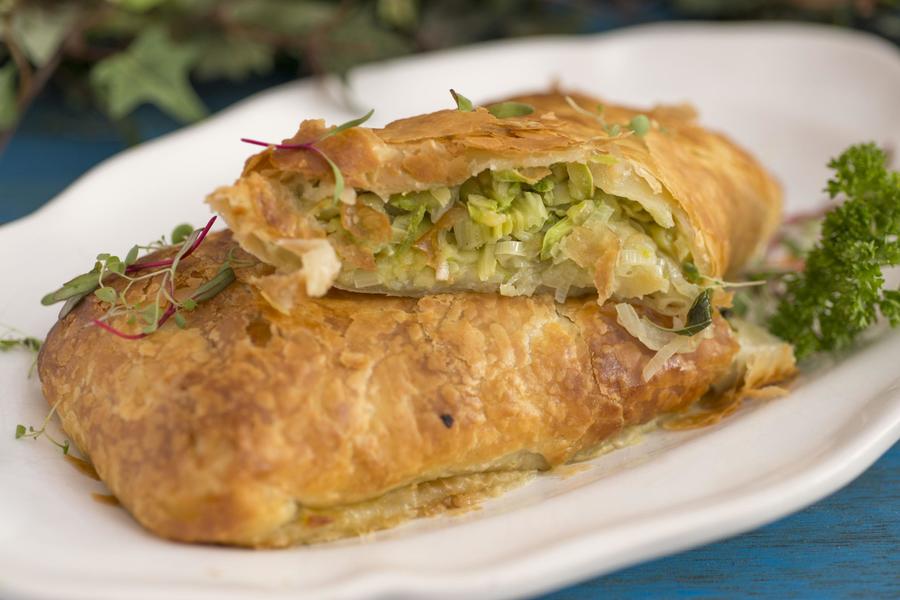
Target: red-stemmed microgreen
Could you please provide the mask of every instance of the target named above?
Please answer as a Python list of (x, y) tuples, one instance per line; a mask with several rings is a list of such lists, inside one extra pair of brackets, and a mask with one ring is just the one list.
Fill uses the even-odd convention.
[[(180, 263), (197, 249), (207, 236), (217, 217), (212, 217), (203, 229), (195, 229), (188, 225), (179, 225), (172, 233), (173, 244), (178, 244), (178, 250), (171, 258), (156, 260), (138, 260), (141, 249), (152, 251), (172, 246), (163, 238), (147, 246), (133, 246), (124, 259), (108, 254), (99, 254), (93, 270), (69, 280), (59, 289), (45, 296), (41, 302), (46, 305), (66, 301), (59, 318), (62, 318), (87, 295), (91, 294), (108, 307), (106, 312), (92, 323), (102, 329), (124, 339), (137, 340), (152, 334), (173, 317), (179, 327), (187, 326), (183, 312), (192, 312), (198, 303), (211, 299), (236, 279), (233, 270), (234, 263), (231, 251), (217, 274), (192, 292), (187, 298), (180, 300), (176, 297), (175, 280)], [(129, 292), (135, 284), (146, 282), (159, 277), (156, 294), (151, 302), (141, 305), (129, 301)], [(126, 322), (131, 326), (141, 321), (142, 325), (139, 332), (126, 332), (110, 324), (114, 317), (126, 317)], [(121, 291), (107, 284), (118, 277), (128, 282)]]
[(357, 127), (366, 122), (374, 114), (374, 108), (363, 116), (346, 122), (334, 127), (313, 140), (301, 143), (272, 143), (249, 138), (241, 138), (242, 142), (254, 145), (273, 148), (279, 150), (303, 150), (312, 152), (320, 157), (330, 166), (334, 179), (333, 199), (337, 203), (343, 194), (345, 184), (343, 175), (339, 167), (320, 149), (315, 144), (349, 129)]

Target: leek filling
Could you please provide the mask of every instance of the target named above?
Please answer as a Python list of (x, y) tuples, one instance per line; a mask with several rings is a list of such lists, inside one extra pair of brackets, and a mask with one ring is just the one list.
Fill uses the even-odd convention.
[[(368, 288), (405, 294), (461, 290), (500, 292), (505, 295), (529, 295), (537, 291), (552, 291), (559, 302), (570, 295), (591, 294), (598, 285), (596, 273), (611, 273), (609, 296), (617, 300), (636, 299), (665, 315), (683, 315), (701, 288), (686, 279), (681, 265), (691, 260), (689, 241), (678, 231), (668, 208), (657, 199), (649, 211), (639, 202), (604, 192), (595, 183), (594, 170), (606, 168), (610, 163), (565, 163), (514, 170), (487, 170), (465, 181), (462, 185), (394, 195), (385, 202), (373, 193), (359, 192), (353, 206), (320, 198), (313, 212), (344, 263), (336, 282), (339, 287), (361, 290)], [(598, 240), (607, 240), (613, 251), (605, 253), (598, 251)]]

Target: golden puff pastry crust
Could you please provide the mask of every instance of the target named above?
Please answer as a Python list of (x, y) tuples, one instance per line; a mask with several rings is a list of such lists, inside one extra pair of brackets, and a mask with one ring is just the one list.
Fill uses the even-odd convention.
[[(563, 93), (551, 92), (511, 98), (534, 106), (534, 112), (525, 116), (499, 119), (481, 107), (470, 113), (447, 109), (396, 121), (380, 129), (354, 128), (315, 143), (341, 170), (348, 189), (372, 192), (384, 198), (396, 193), (458, 185), (483, 170), (546, 166), (558, 162), (589, 162), (599, 154), (616, 156), (616, 164), (596, 168), (608, 170), (602, 178), (612, 193), (628, 196), (630, 191), (652, 196), (672, 207), (677, 225), (690, 241), (695, 262), (706, 276), (722, 277), (742, 267), (767, 240), (781, 219), (781, 193), (778, 184), (752, 156), (726, 137), (699, 126), (694, 111), (686, 106), (659, 106), (648, 111), (605, 103), (601, 119), (588, 113), (601, 101), (585, 94), (571, 93), (575, 108)], [(302, 264), (311, 249), (325, 255), (325, 232), (298, 207), (291, 180), (332, 181), (331, 168), (317, 152), (268, 148), (247, 160), (242, 176), (231, 186), (222, 187), (209, 196), (208, 201), (224, 217), (244, 248), (285, 273), (301, 273)], [(638, 114), (647, 114), (653, 125), (644, 137), (624, 134), (609, 136), (603, 124), (627, 124)], [(306, 120), (286, 143), (301, 143), (317, 139), (328, 130), (323, 120)], [(328, 260), (315, 260), (323, 271), (315, 280), (329, 283), (341, 265), (332, 251)], [(307, 292), (317, 296), (324, 284), (307, 285)], [(282, 286), (298, 285), (282, 275)], [(309, 282), (314, 275), (306, 272), (301, 278)]]
[[(273, 310), (248, 281), (272, 268), (259, 264), (237, 270), (237, 281), (190, 314), (186, 330), (168, 324), (143, 340), (125, 341), (89, 324), (103, 312), (95, 297), (87, 298), (51, 330), (37, 363), (44, 392), (75, 444), (90, 458), (102, 480), (142, 525), (160, 536), (177, 540), (255, 546), (281, 546), (362, 534), (417, 516), (469, 504), (592, 449), (625, 428), (691, 404), (727, 372), (738, 349), (729, 326), (717, 316), (713, 334), (694, 353), (674, 355), (648, 383), (641, 380), (642, 368), (654, 354), (617, 325), (614, 311), (590, 298), (558, 304), (550, 297), (516, 298), (471, 294), (402, 298), (332, 293), (323, 298), (306, 299), (291, 316)], [(176, 288), (191, 288), (213, 275), (235, 244), (229, 232), (211, 235), (180, 267)], [(154, 294), (152, 284), (138, 293)]]

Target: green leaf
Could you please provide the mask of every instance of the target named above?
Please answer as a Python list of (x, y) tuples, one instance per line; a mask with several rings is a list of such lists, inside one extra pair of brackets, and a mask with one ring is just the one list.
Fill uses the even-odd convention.
[(418, 8), (416, 0), (378, 0), (376, 6), (376, 11), (379, 18), (388, 25), (402, 29), (409, 29), (416, 25), (418, 17)]
[(184, 316), (180, 313), (175, 313), (174, 318), (175, 323), (180, 329), (184, 329), (186, 326), (186, 320)]
[(171, 234), (171, 240), (173, 245), (183, 244), (186, 239), (194, 232), (194, 226), (183, 222), (174, 228)]
[(106, 267), (108, 271), (119, 274), (123, 274), (125, 270), (125, 264), (116, 256), (110, 256), (106, 261)]
[(415, 47), (410, 37), (385, 28), (372, 11), (358, 5), (354, 10), (347, 10), (349, 14), (337, 23), (327, 36), (319, 50), (320, 68), (336, 74), (344, 74), (352, 67), (362, 62), (380, 60), (412, 52)]
[(8, 61), (7, 64), (0, 68), (0, 130), (4, 130), (10, 128), (16, 121), (18, 117), (17, 102), (17, 68), (13, 61)]
[(343, 123), (333, 128), (321, 136), (317, 141), (320, 141), (337, 134), (365, 123), (374, 113), (374, 109), (372, 109), (363, 116)]
[(711, 289), (704, 289), (697, 297), (688, 311), (686, 326), (673, 332), (679, 335), (692, 336), (702, 331), (712, 324), (712, 320)]
[(0, 352), (3, 352), (11, 350), (15, 348), (22, 348), (37, 353), (40, 349), (42, 345), (42, 341), (33, 337), (24, 337), (20, 338), (0, 338)]
[(497, 118), (501, 119), (528, 115), (534, 112), (534, 108), (530, 105), (524, 103), (514, 102), (501, 102), (487, 107), (488, 111)]
[(49, 305), (78, 296), (82, 296), (91, 292), (99, 286), (98, 275), (100, 270), (96, 267), (92, 271), (78, 276), (63, 284), (61, 288), (44, 296), (41, 300), (41, 304), (45, 305)]
[(629, 124), (629, 127), (637, 136), (642, 137), (650, 130), (650, 120), (646, 115), (640, 114), (632, 118)]
[(232, 2), (229, 8), (229, 19), (247, 25), (251, 25), (266, 30), (293, 36), (302, 35), (327, 24), (334, 16), (339, 8), (338, 3), (321, 1), (299, 0), (252, 0), (254, 1)]
[(91, 83), (112, 118), (121, 119), (142, 104), (151, 103), (175, 118), (185, 122), (199, 119), (206, 114), (206, 109), (192, 88), (188, 77), (191, 67), (196, 63), (197, 55), (193, 45), (174, 42), (164, 30), (156, 26), (145, 30), (125, 51), (113, 55), (97, 63), (92, 69), (90, 75)]
[(332, 171), (334, 179), (334, 185), (333, 198), (335, 202), (339, 202), (344, 190), (344, 179), (340, 168), (327, 156), (323, 153), (318, 153), (329, 165)]
[(81, 301), (85, 297), (91, 292), (89, 291), (83, 293), (75, 295), (67, 299), (61, 308), (58, 315), (58, 319), (62, 319), (70, 313)]
[(17, 424), (15, 430), (15, 439), (19, 439), (25, 436), (26, 434), (26, 427), (20, 424)]
[(684, 327), (678, 329), (668, 328), (656, 325), (659, 329), (684, 336), (693, 336), (702, 331), (712, 324), (713, 312), (711, 301), (712, 295), (712, 289), (704, 289), (695, 299), (688, 312), (687, 319)]
[(900, 290), (886, 290), (880, 303), (879, 307), (882, 314), (887, 318), (892, 326), (896, 326), (900, 325)]
[(702, 281), (702, 277), (697, 266), (691, 261), (687, 261), (682, 264), (682, 269), (686, 280), (691, 283), (698, 284)]
[(125, 265), (127, 266), (135, 263), (136, 259), (137, 260), (140, 249), (138, 245), (134, 245), (129, 251), (126, 256), (125, 261)]
[(195, 310), (197, 306), (197, 302), (189, 297), (182, 302), (182, 309), (189, 311), (189, 312)]
[(168, 0), (110, 0), (112, 4), (118, 5), (128, 11), (140, 13), (148, 11), (160, 5), (164, 4)]
[(16, 39), (30, 62), (38, 67), (45, 65), (57, 52), (71, 29), (80, 15), (80, 8), (77, 3), (55, 3), (52, 8), (32, 2), (22, 4), (13, 12), (12, 29)]
[(451, 95), (456, 103), (457, 109), (461, 112), (472, 112), (474, 109), (473, 103), (466, 97), (452, 89), (450, 91)]
[(826, 188), (832, 198), (841, 195), (847, 199), (826, 214), (821, 227), (821, 240), (806, 254), (804, 272), (785, 276), (785, 291), (769, 324), (772, 332), (795, 346), (796, 356), (800, 359), (817, 352), (839, 350), (847, 347), (864, 331), (877, 322), (880, 312), (894, 325), (900, 324), (900, 298), (895, 291), (884, 289), (883, 269), (900, 264), (900, 173), (887, 169), (887, 155), (873, 143), (853, 145), (827, 165), (835, 171)]
[(194, 72), (198, 78), (206, 80), (223, 79), (239, 81), (251, 75), (262, 75), (272, 71), (276, 47), (256, 41), (234, 36), (225, 37), (210, 36), (204, 40), (196, 43), (198, 56)]
[(139, 311), (139, 315), (147, 325), (151, 327), (150, 331), (154, 331), (156, 328), (157, 322), (162, 312), (156, 304), (150, 304)]
[(204, 302), (214, 297), (231, 284), (235, 279), (235, 275), (233, 269), (228, 266), (223, 266), (214, 277), (196, 289), (191, 297), (196, 303)]
[(110, 287), (102, 287), (94, 291), (94, 295), (100, 300), (109, 304), (114, 304), (118, 298), (116, 290)]

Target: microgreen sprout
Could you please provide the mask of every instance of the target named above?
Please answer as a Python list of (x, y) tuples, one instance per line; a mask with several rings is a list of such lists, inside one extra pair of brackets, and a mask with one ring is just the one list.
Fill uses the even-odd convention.
[(596, 112), (592, 112), (579, 105), (572, 97), (566, 95), (565, 99), (568, 105), (574, 110), (579, 113), (594, 119), (599, 123), (607, 134), (612, 137), (616, 137), (625, 132), (625, 136), (633, 134), (642, 138), (649, 132), (653, 123), (646, 115), (642, 114), (635, 115), (627, 124), (607, 123), (603, 116), (604, 106), (599, 103), (596, 108)]
[(269, 147), (279, 150), (302, 150), (309, 151), (319, 156), (330, 166), (334, 179), (334, 185), (333, 198), (335, 202), (339, 201), (343, 194), (345, 184), (343, 175), (339, 167), (320, 149), (315, 145), (323, 140), (347, 130), (360, 126), (368, 120), (374, 114), (374, 108), (363, 116), (346, 122), (334, 127), (314, 140), (302, 143), (271, 143), (249, 138), (241, 138), (242, 142), (254, 145)]
[(632, 118), (629, 124), (629, 128), (639, 137), (643, 137), (650, 129), (650, 120), (646, 115), (640, 114)]
[(33, 337), (29, 337), (15, 338), (7, 337), (5, 338), (0, 338), (0, 352), (3, 352), (18, 348), (29, 350), (35, 353), (39, 352), (42, 344), (41, 340)]
[(37, 361), (37, 357), (43, 343), (40, 339), (26, 335), (19, 331), (11, 327), (7, 327), (8, 333), (0, 338), (0, 352), (6, 352), (15, 349), (21, 349), (33, 352), (34, 358), (28, 372), (28, 377), (32, 377)]
[(15, 430), (15, 439), (21, 439), (28, 438), (36, 440), (43, 436), (60, 449), (64, 455), (68, 454), (70, 448), (70, 444), (69, 440), (59, 441), (46, 431), (49, 423), (56, 411), (60, 401), (58, 400), (52, 407), (44, 419), (40, 427), (36, 429), (32, 426), (25, 426), (21, 424), (17, 424)]
[(452, 89), (451, 88), (450, 93), (457, 105), (457, 109), (461, 112), (471, 112), (474, 110), (474, 106), (472, 102), (467, 98), (461, 94)]
[(710, 287), (721, 288), (736, 288), (760, 286), (767, 283), (763, 280), (757, 280), (738, 282), (733, 282), (707, 276), (701, 274), (698, 267), (692, 261), (685, 261), (682, 265), (682, 270), (687, 281), (694, 284), (704, 284)]
[[(148, 246), (133, 246), (123, 261), (114, 255), (100, 254), (92, 270), (71, 280), (41, 300), (46, 305), (62, 301), (66, 302), (60, 314), (61, 319), (83, 298), (91, 294), (108, 307), (106, 313), (92, 322), (97, 326), (124, 339), (134, 340), (141, 339), (153, 333), (173, 317), (179, 327), (187, 326), (183, 312), (192, 312), (199, 303), (210, 299), (227, 287), (235, 279), (231, 252), (216, 275), (193, 291), (187, 298), (180, 300), (176, 297), (175, 280), (180, 263), (194, 252), (205, 239), (216, 219), (212, 217), (203, 229), (194, 229), (188, 225), (179, 225), (172, 233), (172, 240), (180, 246), (172, 258), (157, 260), (137, 260), (140, 249), (155, 250), (166, 247), (165, 237)], [(145, 283), (156, 278), (160, 278), (157, 291), (151, 302), (141, 305), (130, 302), (129, 292), (135, 284)], [(110, 325), (109, 320), (119, 316), (127, 317), (127, 324), (141, 323), (140, 332), (128, 333)], [(114, 278), (126, 279), (127, 284), (119, 291), (107, 284)]]
[(500, 102), (502, 103), (493, 104), (486, 107), (489, 112), (498, 119), (502, 119), (529, 115), (534, 112), (534, 108), (528, 104), (517, 102)]
[[(526, 116), (534, 112), (534, 107), (525, 103), (511, 101), (507, 101), (489, 105), (485, 107), (491, 115), (499, 119), (503, 119), (522, 116)], [(466, 97), (451, 88), (450, 93), (456, 103), (458, 112), (473, 112), (476, 106)]]

